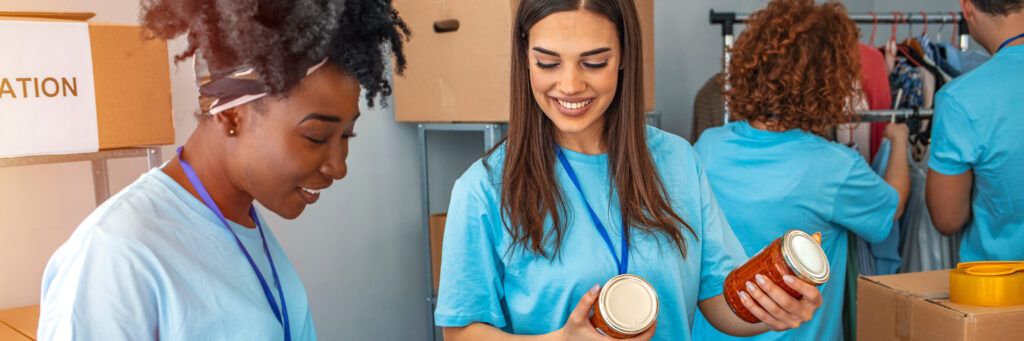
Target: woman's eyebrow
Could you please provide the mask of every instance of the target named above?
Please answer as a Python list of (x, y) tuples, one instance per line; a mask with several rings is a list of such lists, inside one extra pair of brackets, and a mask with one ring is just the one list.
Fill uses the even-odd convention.
[(328, 115), (316, 113), (311, 113), (306, 116), (299, 122), (300, 124), (306, 121), (316, 119), (314, 120), (318, 120), (333, 123), (337, 123), (341, 122), (340, 117), (332, 115)]

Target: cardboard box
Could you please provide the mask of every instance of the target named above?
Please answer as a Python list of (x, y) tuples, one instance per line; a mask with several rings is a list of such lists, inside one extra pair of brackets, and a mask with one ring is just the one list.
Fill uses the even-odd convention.
[[(8, 18), (0, 11), (0, 24), (29, 26), (23, 31), (0, 30), (0, 41), (21, 41), (21, 46), (9, 46), (0, 57), (0, 85), (0, 108), (11, 108), (12, 103), (36, 101), (31, 109), (5, 110), (5, 114), (22, 116), (13, 121), (0, 117), (1, 122), (27, 122), (23, 129), (28, 130), (34, 125), (50, 127), (56, 131), (63, 129), (74, 133), (95, 123), (96, 143), (77, 143), (65, 142), (62, 137), (55, 138), (21, 131), (22, 127), (14, 126), (14, 133), (4, 131), (19, 146), (0, 152), (0, 157), (71, 153), (131, 147), (174, 144), (174, 137), (168, 52), (166, 42), (161, 40), (146, 40), (141, 27), (132, 25), (89, 23), (62, 20), (26, 18), (24, 13), (13, 13)], [(82, 49), (67, 48), (67, 54), (35, 60), (33, 64), (80, 62), (91, 57), (92, 71), (69, 74), (36, 74), (35, 69), (31, 70), (4, 68), (5, 63), (24, 62), (26, 56), (13, 51), (29, 51), (34, 49), (32, 45), (61, 45), (45, 40), (17, 40), (21, 34), (42, 28), (59, 27), (56, 32), (65, 32), (64, 26), (87, 25), (89, 45)], [(68, 100), (84, 100), (78, 96), (85, 97), (95, 96), (95, 119), (81, 116), (94, 114), (80, 112), (40, 114), (41, 110), (64, 106)], [(47, 89), (55, 90), (58, 83), (45, 81), (51, 78), (63, 82), (61, 96), (49, 96)], [(93, 121), (86, 125), (71, 126), (63, 119), (68, 117)], [(46, 47), (51, 51), (65, 51), (63, 47)], [(48, 65), (36, 65), (41, 70), (48, 70)], [(89, 144), (93, 150), (79, 150)], [(33, 88), (41, 84), (43, 92)], [(59, 35), (51, 40), (60, 40)]]
[(949, 302), (949, 270), (880, 276), (862, 277), (858, 278), (857, 311), (857, 340), (926, 340), (933, 341), (956, 340), (1019, 340), (1024, 337), (1024, 305), (997, 308), (963, 305)]
[(443, 239), (446, 217), (446, 213), (442, 213), (440, 214), (434, 214), (429, 217), (429, 234), (431, 250), (433, 288), (433, 292), (436, 294), (439, 286), (439, 280)]
[(0, 341), (30, 341), (33, 340), (28, 337), (1, 323), (0, 324)]
[[(394, 76), (394, 108), (397, 120), (404, 122), (507, 122), (509, 118), (510, 92), (510, 64), (512, 27), (518, 0), (493, 1), (467, 0), (395, 0), (394, 5), (413, 32), (413, 37), (404, 47), (409, 64), (404, 77)], [(647, 112), (654, 110), (654, 29), (653, 0), (636, 0), (643, 36), (645, 108)], [(457, 31), (437, 33), (434, 28), (435, 22), (456, 19), (460, 25)]]
[[(39, 314), (40, 310), (38, 305), (29, 306), (5, 310), (0, 311), (0, 327), (7, 327), (21, 336), (26, 340), (36, 340), (36, 333), (38, 325)], [(3, 331), (0, 331), (0, 340), (9, 340), (5, 335)], [(14, 337), (12, 340), (21, 340)]]

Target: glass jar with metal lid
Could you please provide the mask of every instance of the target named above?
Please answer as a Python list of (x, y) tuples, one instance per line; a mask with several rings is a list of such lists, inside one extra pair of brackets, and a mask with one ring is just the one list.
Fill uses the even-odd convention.
[(623, 274), (612, 278), (602, 287), (593, 309), (593, 314), (590, 319), (593, 326), (599, 331), (608, 336), (620, 339), (633, 337), (647, 331), (656, 321), (659, 309), (659, 304), (656, 291), (650, 283), (638, 276), (629, 274)]
[(781, 288), (794, 298), (802, 298), (802, 294), (790, 288), (783, 280), (784, 275), (791, 275), (807, 283), (818, 286), (826, 282), (830, 275), (828, 260), (820, 244), (820, 232), (812, 236), (800, 230), (790, 230), (786, 234), (772, 242), (744, 264), (731, 272), (726, 278), (723, 293), (730, 308), (743, 320), (752, 323), (761, 322), (742, 303), (739, 296), (739, 291), (744, 290), (747, 282), (756, 283), (755, 275), (760, 274)]

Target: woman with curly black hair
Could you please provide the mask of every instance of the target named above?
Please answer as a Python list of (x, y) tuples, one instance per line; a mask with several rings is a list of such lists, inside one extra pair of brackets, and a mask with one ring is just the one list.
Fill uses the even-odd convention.
[(242, 339), (247, 340), (310, 340), (316, 337), (304, 286), (278, 243), (253, 206), (255, 201), (284, 218), (293, 219), (319, 198), (319, 192), (346, 175), (347, 146), (359, 114), (360, 87), (364, 88), (368, 105), (374, 107), (377, 97), (389, 95), (387, 47), (394, 57), (398, 73), (405, 65), (401, 42), (410, 33), (388, 0), (310, 0), (288, 1), (248, 0), (143, 0), (142, 22), (157, 38), (168, 39), (186, 34), (189, 47), (176, 60), (195, 58), (200, 123), (173, 160), (149, 172), (96, 209), (52, 257), (44, 273), (39, 339), (138, 340)]

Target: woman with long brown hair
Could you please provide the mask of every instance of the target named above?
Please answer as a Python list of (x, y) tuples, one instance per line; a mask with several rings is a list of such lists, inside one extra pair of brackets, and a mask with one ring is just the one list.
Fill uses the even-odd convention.
[(619, 273), (635, 274), (647, 279), (659, 295), (660, 309), (656, 325), (636, 339), (689, 340), (692, 316), (698, 306), (726, 333), (751, 336), (772, 329), (786, 329), (808, 320), (820, 302), (817, 289), (801, 282), (790, 285), (806, 297), (796, 301), (774, 284), (752, 285), (743, 302), (766, 323), (749, 324), (734, 316), (721, 295), (725, 274), (747, 259), (715, 201), (695, 153), (684, 139), (644, 125), (641, 38), (637, 10), (632, 0), (524, 0), (519, 4), (513, 29), (511, 114), (507, 139), (470, 168), (454, 185), (445, 234), (436, 322), (448, 340), (496, 340), (532, 337), (553, 340), (605, 339), (587, 319), (600, 284)]
[[(696, 145), (714, 192), (739, 240), (748, 254), (754, 254), (791, 228), (823, 233), (822, 247), (826, 254), (833, 274), (846, 274), (848, 234), (852, 232), (871, 242), (881, 241), (888, 235), (908, 196), (909, 184), (907, 157), (908, 130), (905, 124), (889, 124), (885, 133), (893, 145), (884, 178), (878, 175), (855, 150), (827, 139), (828, 132), (855, 117), (852, 103), (859, 101), (856, 83), (860, 78), (858, 30), (841, 3), (816, 4), (813, 0), (774, 0), (751, 17), (732, 51), (733, 57), (729, 66), (730, 90), (725, 94), (734, 123), (705, 131)], [(845, 280), (837, 276), (820, 287), (824, 300), (817, 318), (801, 327), (784, 332), (759, 335), (758, 340), (841, 340)], [(698, 315), (693, 336), (697, 339), (729, 340), (734, 338), (719, 332)]]

